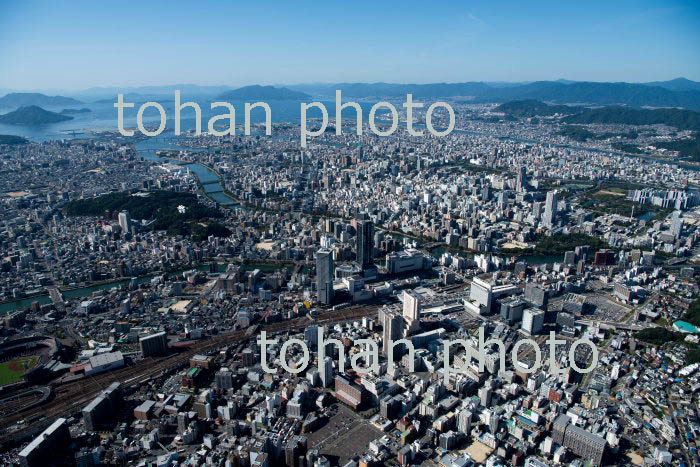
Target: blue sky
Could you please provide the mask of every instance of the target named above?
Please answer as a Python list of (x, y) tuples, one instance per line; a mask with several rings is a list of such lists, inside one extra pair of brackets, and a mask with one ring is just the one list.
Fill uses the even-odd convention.
[(236, 2), (228, 1), (110, 2), (74, 0), (69, 2), (0, 1), (0, 88), (25, 89), (79, 89), (95, 86), (130, 86), (185, 83), (238, 85), (287, 83), (377, 81), (411, 83), (477, 81), (526, 81), (562, 78), (597, 81), (649, 81), (685, 77), (700, 81), (700, 1), (484, 1), (406, 2), (352, 1)]

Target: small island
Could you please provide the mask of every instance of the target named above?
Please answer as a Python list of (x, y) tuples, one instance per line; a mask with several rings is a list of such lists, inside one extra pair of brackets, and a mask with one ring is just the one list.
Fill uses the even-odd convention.
[(4, 135), (0, 134), (0, 145), (4, 144), (5, 145), (16, 145), (27, 144), (29, 141), (25, 138), (19, 136), (13, 135)]
[(38, 125), (56, 123), (71, 120), (74, 118), (73, 117), (53, 112), (48, 111), (40, 107), (32, 105), (21, 107), (16, 110), (0, 116), (0, 123), (16, 125)]
[(68, 109), (63, 109), (60, 113), (60, 114), (67, 115), (80, 114), (93, 112), (88, 108), (84, 108), (76, 109), (66, 108)]

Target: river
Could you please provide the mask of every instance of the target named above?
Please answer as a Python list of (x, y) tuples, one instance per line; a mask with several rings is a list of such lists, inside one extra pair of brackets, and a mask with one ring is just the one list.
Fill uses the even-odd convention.
[[(79, 287), (62, 291), (62, 295), (66, 300), (89, 295), (96, 291), (107, 290), (124, 287), (130, 283), (132, 279), (131, 277), (113, 281), (101, 283), (83, 287)], [(47, 304), (52, 302), (47, 292), (13, 301), (0, 303), (0, 314), (28, 308), (34, 302), (41, 304)], [(152, 278), (163, 274), (161, 273), (155, 273), (136, 277), (137, 283), (149, 282)], [(202, 272), (209, 269), (208, 265), (195, 267)], [(187, 268), (175, 272), (174, 274), (181, 274), (194, 268)]]
[[(226, 194), (218, 174), (208, 167), (195, 163), (181, 164), (197, 177), (205, 193), (220, 204), (224, 206), (240, 208), (238, 201)], [(155, 153), (160, 150), (166, 150), (198, 152), (206, 152), (206, 149), (195, 149), (179, 146), (177, 143), (177, 137), (171, 134), (165, 134), (145, 139), (138, 142), (135, 146), (140, 156), (147, 160), (162, 162), (169, 160), (176, 163), (181, 163), (176, 159), (170, 159), (158, 157)]]

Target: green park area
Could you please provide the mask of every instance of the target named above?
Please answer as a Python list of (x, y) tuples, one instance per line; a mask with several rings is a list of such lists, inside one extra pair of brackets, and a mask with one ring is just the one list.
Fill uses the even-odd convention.
[(618, 183), (605, 183), (599, 187), (589, 191), (582, 196), (582, 206), (600, 214), (618, 214), (625, 217), (629, 217), (632, 213), (635, 217), (640, 217), (649, 213), (653, 214), (654, 219), (662, 219), (669, 214), (670, 210), (647, 204), (641, 205), (627, 198), (627, 194), (629, 190), (641, 188), (641, 186), (632, 184)]

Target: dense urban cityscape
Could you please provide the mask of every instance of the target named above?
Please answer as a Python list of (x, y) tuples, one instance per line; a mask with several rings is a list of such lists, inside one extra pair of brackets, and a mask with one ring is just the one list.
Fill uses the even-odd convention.
[(0, 2), (0, 465), (16, 467), (111, 466), (174, 467), (700, 467), (700, 4), (697, 0), (471, 1), (236, 2), (216, 0), (154, 2), (73, 0), (69, 2)]
[[(697, 462), (699, 364), (698, 240), (700, 216), (699, 171), (662, 153), (649, 157), (624, 154), (602, 141), (588, 145), (561, 135), (556, 123), (507, 116), (500, 106), (454, 102), (458, 130), (446, 137), (410, 136), (404, 128), (391, 137), (327, 132), (300, 149), (295, 124), (275, 123), (272, 137), (257, 123), (252, 135), (127, 138), (114, 130), (0, 147), (2, 333), (1, 395), (3, 460), (31, 466), (51, 463), (226, 466), (523, 465), (693, 464)], [(635, 132), (662, 135), (670, 131), (666, 125), (636, 125)], [(591, 131), (623, 133), (630, 125), (588, 125)], [(551, 372), (550, 357), (562, 371)]]

